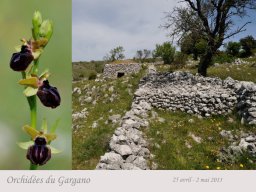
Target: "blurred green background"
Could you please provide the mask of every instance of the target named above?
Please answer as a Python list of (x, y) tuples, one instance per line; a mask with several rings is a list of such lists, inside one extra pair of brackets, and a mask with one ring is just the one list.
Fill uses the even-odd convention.
[(57, 118), (61, 118), (57, 131), (58, 138), (52, 142), (52, 146), (64, 152), (53, 155), (51, 160), (45, 165), (38, 168), (41, 169), (71, 169), (71, 91), (72, 83), (71, 62), (71, 7), (72, 3), (71, 0), (10, 0), (1, 0), (0, 11), (0, 105), (0, 169), (29, 169), (29, 162), (26, 158), (26, 151), (19, 148), (16, 143), (19, 142), (28, 141), (29, 137), (21, 129), (23, 125), (30, 124), (30, 114), (28, 104), (23, 92), (23, 87), (17, 84), (21, 77), (21, 73), (12, 71), (9, 67), (9, 62), (15, 46), (20, 44), (20, 39), (24, 37), (27, 39), (31, 38), (32, 17), (35, 10), (40, 11), (44, 19), (49, 19), (53, 21), (54, 25), (54, 31), (51, 39), (40, 59), (39, 70), (39, 74), (47, 67), (50, 71), (51, 75), (49, 79), (50, 84), (57, 87), (61, 95), (62, 100), (61, 104), (58, 108), (54, 109), (44, 107), (38, 99), (38, 120), (37, 125), (40, 129), (43, 118), (47, 119), (49, 125), (53, 124)]

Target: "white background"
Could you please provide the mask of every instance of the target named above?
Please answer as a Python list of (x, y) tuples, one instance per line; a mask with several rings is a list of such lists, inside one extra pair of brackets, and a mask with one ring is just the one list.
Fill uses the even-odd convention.
[[(256, 171), (219, 171), (214, 171), (0, 171), (0, 181), (1, 191), (11, 191), (42, 192), (60, 192), (74, 192), (78, 191), (85, 192), (87, 191), (92, 192), (109, 192), (166, 192), (174, 191), (181, 192), (179, 191), (214, 192), (230, 191), (234, 192), (238, 191), (240, 192), (249, 190), (251, 191), (255, 191)], [(68, 183), (59, 186), (58, 180), (55, 184), (26, 184), (22, 183), (16, 184), (8, 184), (7, 181), (8, 177), (14, 177), (19, 178), (23, 175), (30, 177), (30, 176), (34, 175), (37, 177), (45, 179), (51, 176), (56, 178), (63, 177), (68, 178), (72, 177), (79, 178), (90, 178), (91, 182), (88, 184), (77, 184), (75, 187)], [(222, 182), (197, 182), (198, 179), (203, 181), (212, 180), (212, 178), (222, 178)], [(175, 178), (178, 178), (178, 182), (174, 182)]]

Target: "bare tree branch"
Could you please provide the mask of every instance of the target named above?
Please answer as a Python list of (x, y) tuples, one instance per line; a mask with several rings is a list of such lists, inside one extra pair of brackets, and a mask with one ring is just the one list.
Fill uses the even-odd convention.
[(235, 31), (227, 35), (226, 35), (224, 39), (227, 39), (235, 35), (244, 31), (246, 31), (245, 26), (251, 23), (252, 22), (247, 22), (242, 26), (240, 27)]
[(213, 56), (222, 44), (224, 40), (229, 38), (245, 30), (245, 27), (252, 22), (247, 22), (233, 32), (230, 32), (234, 24), (234, 15), (242, 18), (247, 15), (247, 10), (252, 9), (256, 10), (256, 0), (184, 0), (187, 6), (177, 7), (173, 9), (173, 12), (166, 14), (167, 22), (162, 26), (166, 29), (171, 30), (169, 34), (174, 40), (174, 36), (180, 41), (185, 37), (190, 34), (197, 34), (203, 39), (207, 39), (207, 46), (206, 53), (202, 57), (199, 64), (200, 68), (199, 73), (206, 75), (206, 70)]

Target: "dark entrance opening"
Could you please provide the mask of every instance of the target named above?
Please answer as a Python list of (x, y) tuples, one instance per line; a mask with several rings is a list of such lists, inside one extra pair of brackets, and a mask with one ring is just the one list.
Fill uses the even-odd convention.
[(118, 72), (117, 74), (117, 78), (119, 78), (125, 75), (126, 74), (122, 72)]

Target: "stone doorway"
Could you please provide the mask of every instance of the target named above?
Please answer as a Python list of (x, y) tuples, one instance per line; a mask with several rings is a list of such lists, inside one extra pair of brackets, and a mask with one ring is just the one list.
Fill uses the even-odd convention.
[(123, 72), (118, 72), (117, 74), (117, 78), (120, 78), (124, 76), (126, 74)]

